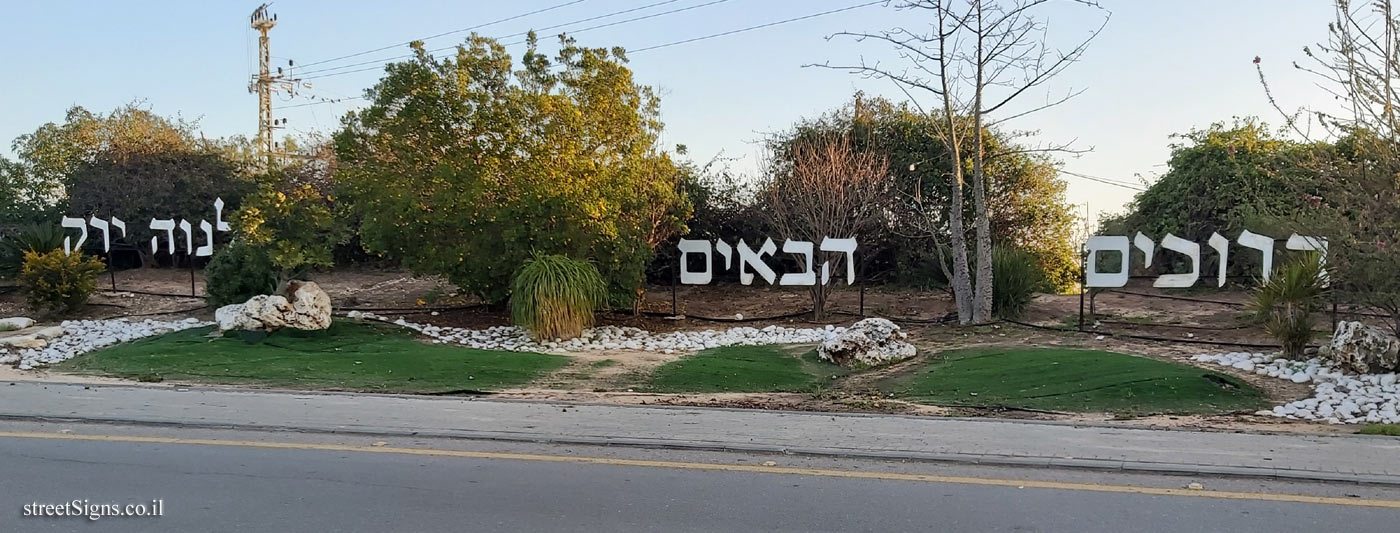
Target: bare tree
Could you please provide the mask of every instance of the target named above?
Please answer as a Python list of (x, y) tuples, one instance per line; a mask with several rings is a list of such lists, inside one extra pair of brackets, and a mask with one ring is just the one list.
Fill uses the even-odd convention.
[(1292, 66), (1315, 75), (1323, 82), (1317, 85), (1334, 97), (1329, 108), (1305, 108), (1286, 113), (1271, 93), (1259, 56), (1253, 60), (1269, 101), (1285, 118), (1288, 127), (1319, 149), (1299, 154), (1292, 163), (1310, 172), (1292, 184), (1310, 206), (1293, 215), (1290, 226), (1299, 233), (1324, 237), (1329, 241), (1325, 255), (1332, 292), (1345, 302), (1384, 310), (1389, 328), (1400, 336), (1400, 240), (1400, 179), (1400, 121), (1396, 107), (1400, 105), (1400, 14), (1391, 0), (1335, 0), (1335, 19), (1328, 23), (1328, 40), (1302, 49), (1310, 60)]
[[(860, 239), (879, 227), (884, 219), (889, 187), (886, 157), (872, 152), (856, 150), (846, 135), (825, 135), (814, 139), (802, 139), (782, 149), (790, 151), (782, 157), (767, 157), (767, 181), (759, 192), (760, 204), (764, 206), (772, 227), (781, 239), (806, 241), (819, 244), (826, 237)], [(825, 319), (825, 306), (831, 285), (820, 279), (811, 288), (814, 320)], [(832, 256), (830, 272), (842, 272), (844, 254)], [(805, 265), (815, 271), (816, 265)]]
[[(935, 133), (954, 160), (966, 164), (953, 164), (950, 178), (954, 184), (949, 219), (952, 254), (952, 285), (960, 323), (986, 323), (993, 319), (992, 241), (988, 216), (986, 162), (995, 155), (986, 152), (986, 130), (1066, 101), (1083, 91), (1071, 91), (1028, 107), (1011, 108), (1012, 102), (1043, 84), (1079, 60), (1107, 22), (1107, 11), (1102, 25), (1069, 49), (1055, 48), (1046, 43), (1047, 24), (1033, 13), (1053, 0), (903, 0), (895, 8), (910, 11), (931, 22), (923, 29), (898, 28), (873, 33), (843, 32), (838, 35), (881, 42), (892, 46), (904, 62), (895, 68), (864, 60), (853, 66), (819, 65), (824, 67), (846, 69), (868, 77), (892, 80), (922, 111), (932, 116)], [(965, 181), (969, 169), (974, 206), (975, 283), (970, 262), (963, 211)], [(1068, 145), (1051, 145), (1019, 150), (1043, 152), (1070, 151)], [(935, 98), (934, 107), (921, 105), (915, 93)], [(1065, 0), (1078, 5), (1102, 9), (1091, 0)]]

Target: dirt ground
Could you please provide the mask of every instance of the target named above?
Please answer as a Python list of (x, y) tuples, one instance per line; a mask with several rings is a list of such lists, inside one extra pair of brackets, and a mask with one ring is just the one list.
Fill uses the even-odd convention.
[[(1086, 333), (1074, 331), (1080, 321), (1081, 295), (1038, 295), (1018, 325), (1007, 322), (986, 326), (962, 327), (941, 323), (954, 311), (948, 294), (874, 287), (838, 286), (829, 298), (827, 320), (813, 321), (810, 315), (810, 297), (805, 289), (763, 286), (714, 285), (649, 288), (640, 315), (627, 312), (599, 313), (600, 324), (641, 327), (653, 331), (722, 329), (739, 325), (761, 327), (773, 324), (798, 327), (853, 323), (863, 314), (889, 318), (905, 327), (922, 354), (912, 361), (843, 381), (839, 388), (818, 394), (647, 394), (627, 390), (624, 385), (683, 355), (622, 350), (570, 353), (571, 363), (527, 387), (497, 392), (498, 397), (547, 399), (560, 401), (712, 406), (831, 411), (861, 411), (940, 416), (988, 416), (1156, 427), (1182, 427), (1229, 431), (1267, 431), (1321, 433), (1352, 432), (1354, 428), (1288, 422), (1244, 413), (1219, 416), (1156, 416), (1121, 419), (1108, 415), (1070, 415), (1053, 413), (918, 405), (879, 396), (872, 384), (879, 378), (946, 349), (990, 345), (1062, 346), (1110, 350), (1190, 364), (1190, 355), (1228, 351), (1272, 351), (1261, 347), (1215, 345), (1211, 343), (1273, 344), (1263, 331), (1246, 323), (1243, 292), (1157, 291), (1149, 287), (1132, 287), (1083, 297)], [(337, 312), (358, 309), (444, 326), (479, 328), (510, 323), (506, 311), (488, 308), (441, 278), (416, 276), (400, 271), (351, 270), (311, 276), (331, 296)], [(140, 269), (116, 272), (114, 292), (111, 277), (102, 277), (101, 290), (75, 318), (194, 316), (209, 319), (214, 313), (200, 297), (191, 297), (191, 272), (177, 269)], [(1311, 387), (1212, 366), (1262, 388), (1275, 403), (1310, 396)], [(113, 380), (20, 371), (0, 365), (0, 380), (56, 379), (104, 382)], [(0, 316), (26, 315), (24, 300), (18, 292), (0, 286)], [(204, 295), (203, 277), (196, 271), (193, 284), (195, 295)]]

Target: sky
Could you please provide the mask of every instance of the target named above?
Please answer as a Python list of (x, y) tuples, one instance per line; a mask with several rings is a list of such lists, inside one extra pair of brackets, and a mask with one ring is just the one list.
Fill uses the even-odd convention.
[[(1253, 115), (1277, 126), (1282, 120), (1266, 99), (1252, 60), (1259, 55), (1275, 96), (1285, 108), (1325, 105), (1329, 101), (1312, 76), (1293, 70), (1290, 63), (1303, 60), (1302, 47), (1324, 40), (1332, 11), (1330, 0), (1101, 0), (1107, 13), (1058, 0), (1038, 12), (1049, 22), (1048, 42), (1062, 46), (1083, 38), (1109, 15), (1108, 23), (1079, 63), (1021, 101), (1026, 108), (1068, 91), (1085, 91), (1065, 104), (1009, 122), (1007, 128), (1035, 132), (1034, 142), (1068, 143), (1086, 153), (1060, 156), (1065, 171), (1129, 183), (1150, 182), (1165, 171), (1173, 134)], [(0, 22), (0, 49), (6, 78), (0, 89), (0, 154), (13, 158), (9, 141), (48, 122), (61, 122), (68, 106), (105, 112), (132, 101), (159, 113), (197, 121), (206, 136), (256, 135), (257, 99), (247, 88), (256, 69), (257, 33), (247, 25), (255, 2), (99, 2), (57, 0), (9, 3)], [(272, 65), (296, 63), (306, 84), (296, 96), (275, 96), (275, 116), (289, 120), (284, 134), (328, 133), (337, 127), (340, 116), (364, 102), (353, 98), (380, 77), (377, 60), (402, 56), (407, 42), (540, 10), (546, 11), (477, 29), (482, 35), (506, 38), (534, 28), (546, 36), (568, 31), (584, 46), (622, 46), (632, 50), (850, 7), (869, 0), (681, 0), (587, 22), (572, 22), (657, 3), (664, 0), (486, 0), (366, 2), (277, 0), (270, 9), (279, 19), (271, 34)], [(858, 91), (899, 100), (908, 98), (889, 82), (807, 65), (879, 61), (892, 66), (900, 61), (886, 46), (831, 36), (842, 31), (871, 31), (928, 24), (912, 14), (877, 4), (735, 34), (629, 54), (637, 82), (656, 87), (661, 95), (665, 145), (686, 144), (690, 157), (701, 164), (721, 154), (740, 172), (753, 172), (759, 155), (756, 142), (766, 134), (843, 105)], [(1065, 174), (1069, 199), (1091, 224), (1104, 214), (1122, 211), (1136, 191)], [(462, 31), (426, 41), (430, 49), (454, 45), (470, 34)], [(589, 30), (583, 28), (650, 15), (655, 17)], [(370, 65), (319, 72), (314, 70), (372, 61)], [(323, 63), (314, 63), (386, 47), (390, 49)], [(931, 103), (931, 95), (914, 94), (921, 103)], [(517, 58), (524, 46), (507, 47)]]

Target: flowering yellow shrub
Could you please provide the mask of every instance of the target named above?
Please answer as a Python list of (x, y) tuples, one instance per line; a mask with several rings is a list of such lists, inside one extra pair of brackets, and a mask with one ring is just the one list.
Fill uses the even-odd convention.
[(97, 287), (97, 276), (106, 269), (102, 260), (76, 252), (69, 254), (60, 249), (44, 253), (25, 252), (18, 283), (26, 295), (29, 306), (34, 310), (55, 313), (66, 313), (75, 311), (82, 307)]

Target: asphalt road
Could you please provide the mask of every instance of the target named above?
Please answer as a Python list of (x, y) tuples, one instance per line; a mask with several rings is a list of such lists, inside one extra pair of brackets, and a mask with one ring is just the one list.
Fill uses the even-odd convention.
[[(1387, 531), (1400, 519), (1400, 509), (1392, 508), (1052, 488), (985, 485), (881, 478), (845, 478), (813, 472), (796, 474), (705, 469), (704, 464), (733, 464), (732, 458), (710, 457), (711, 463), (679, 463), (687, 457), (668, 455), (676, 467), (609, 461), (552, 460), (491, 457), (381, 453), (288, 444), (275, 447), (84, 440), (53, 434), (57, 438), (0, 437), (0, 508), (0, 531), (821, 531), (1332, 531)], [(24, 505), (86, 500), (90, 503), (144, 504), (156, 498), (164, 502), (162, 517), (24, 517)], [(885, 473), (891, 467), (849, 463), (846, 467)]]

